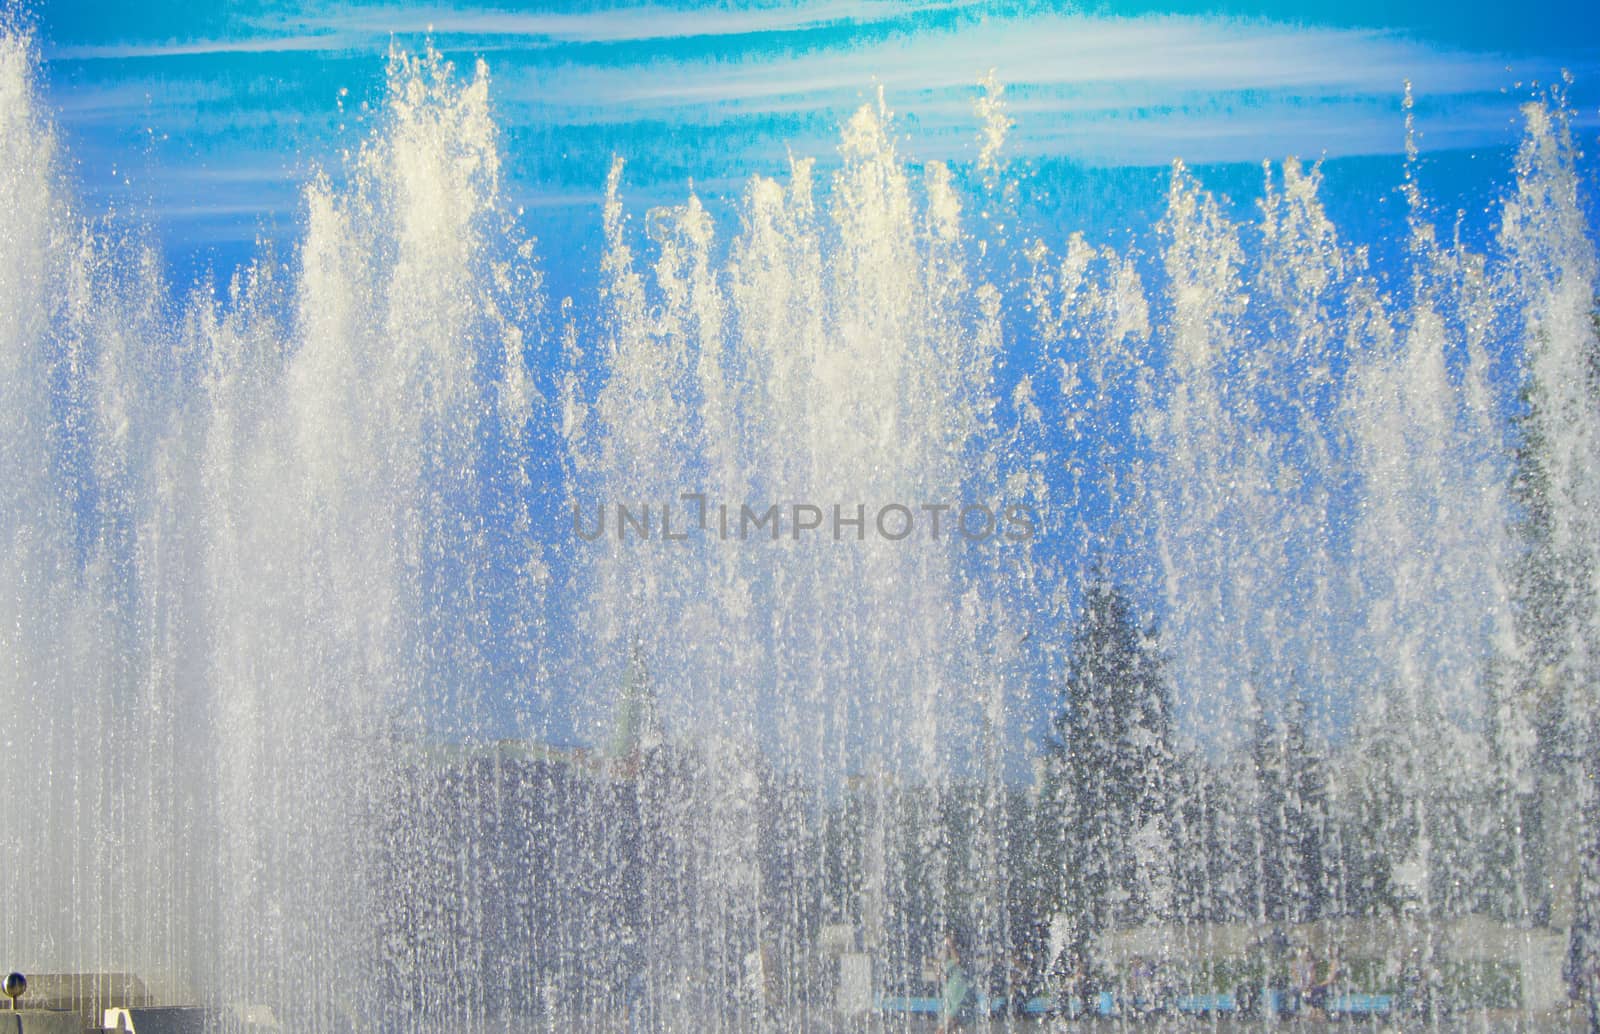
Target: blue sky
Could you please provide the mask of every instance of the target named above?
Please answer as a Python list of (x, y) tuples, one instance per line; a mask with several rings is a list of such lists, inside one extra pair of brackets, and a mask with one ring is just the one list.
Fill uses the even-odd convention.
[(1263, 159), (1325, 158), (1323, 199), (1344, 240), (1371, 244), (1377, 269), (1405, 270), (1382, 255), (1405, 249), (1402, 177), (1404, 83), (1412, 82), (1424, 161), (1418, 175), (1443, 225), (1460, 209), (1466, 235), (1483, 239), (1511, 174), (1521, 106), (1569, 69), (1574, 123), (1593, 151), (1600, 124), (1600, 34), (1594, 13), (1569, 0), (1535, 7), (1425, 3), (1390, 12), (1375, 4), (1252, 0), (1134, 0), (1069, 9), (893, 0), (824, 0), (796, 5), (727, 4), (720, 7), (478, 4), (112, 3), (36, 0), (16, 16), (35, 31), (47, 106), (54, 112), (87, 215), (112, 212), (162, 245), (179, 289), (210, 270), (220, 285), (270, 237), (286, 257), (302, 234), (301, 190), (320, 168), (333, 172), (376, 126), (391, 45), (418, 51), (430, 41), (460, 66), (487, 61), (509, 192), (537, 237), (551, 297), (592, 298), (598, 279), (601, 193), (613, 154), (628, 158), (625, 198), (631, 211), (682, 198), (691, 183), (721, 216), (751, 173), (782, 174), (789, 152), (833, 163), (840, 122), (882, 88), (909, 159), (971, 163), (977, 155), (976, 81), (991, 69), (1002, 83), (1015, 127), (1007, 147), (1018, 177), (1026, 229), (1058, 247), (1074, 229), (1096, 242), (1133, 243), (1141, 262), (1151, 264), (1173, 158), (1183, 158), (1244, 218), (1261, 190)]
[[(975, 156), (974, 83), (990, 68), (1006, 86), (1014, 130), (1008, 153), (1044, 167), (1161, 169), (1177, 156), (1196, 166), (1256, 163), (1265, 158), (1397, 155), (1402, 147), (1401, 84), (1414, 82), (1422, 147), (1429, 153), (1500, 151), (1516, 139), (1518, 105), (1567, 68), (1577, 77), (1570, 93), (1582, 126), (1594, 126), (1600, 76), (1600, 37), (1590, 5), (1414, 4), (1393, 12), (1370, 3), (1287, 3), (1264, 0), (1139, 0), (1070, 8), (893, 0), (828, 0), (792, 5), (738, 3), (698, 9), (682, 5), (298, 3), (139, 4), (49, 0), (21, 8), (39, 40), (45, 84), (90, 212), (113, 208), (155, 231), (181, 278), (212, 264), (221, 274), (253, 249), (256, 237), (296, 238), (301, 187), (317, 168), (337, 168), (340, 152), (357, 146), (381, 97), (387, 48), (435, 45), (460, 64), (487, 60), (512, 194), (542, 237), (587, 239), (612, 153), (627, 154), (629, 196), (642, 203), (680, 198), (691, 179), (705, 196), (732, 196), (748, 174), (781, 172), (788, 152), (830, 159), (841, 119), (882, 86), (913, 159), (971, 160)], [(1507, 165), (1498, 159), (1482, 171), (1504, 182)], [(1450, 182), (1441, 193), (1471, 192), (1472, 184)]]

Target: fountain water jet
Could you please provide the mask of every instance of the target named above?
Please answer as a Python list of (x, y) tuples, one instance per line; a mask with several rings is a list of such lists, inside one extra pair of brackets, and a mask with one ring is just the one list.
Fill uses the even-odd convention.
[[(437, 55), (392, 58), (384, 122), (346, 166), (305, 188), (305, 235), (289, 264), (265, 253), (217, 297), (207, 284), (174, 298), (139, 239), (83, 223), (38, 98), (27, 41), (0, 37), (0, 453), (4, 662), (0, 682), (0, 798), (29, 801), (0, 857), (14, 884), (1, 945), (16, 963), (75, 971), (137, 970), (178, 996), (270, 1002), (291, 1029), (500, 1029), (644, 1020), (670, 1030), (835, 1023), (840, 951), (870, 957), (876, 990), (909, 990), (945, 928), (958, 931), (986, 987), (1057, 979), (1044, 947), (1054, 917), (1098, 966), (1117, 968), (1146, 941), (1188, 987), (1277, 979), (1238, 929), (1352, 944), (1360, 981), (1398, 988), (1414, 944), (1459, 997), (1484, 1005), (1510, 979), (1532, 1021), (1531, 963), (1600, 897), (1592, 794), (1596, 607), (1596, 253), (1565, 109), (1533, 104), (1496, 239), (1481, 252), (1440, 234), (1407, 162), (1408, 241), (1394, 262), (1344, 237), (1324, 209), (1321, 169), (1268, 164), (1256, 218), (1242, 220), (1180, 164), (1147, 250), (1113, 248), (1027, 221), (1023, 182), (998, 159), (1007, 117), (996, 85), (985, 91), (980, 169), (907, 161), (882, 101), (845, 122), (836, 170), (794, 158), (785, 180), (752, 179), (728, 220), (698, 195), (629, 223), (621, 158), (605, 186), (598, 305), (547, 316), (534, 248), (506, 206), (486, 69), (461, 78)], [(930, 506), (1031, 506), (1036, 537), (927, 535)], [(1029, 783), (1026, 730), (1087, 701), (1119, 708), (1124, 745), (1056, 724)], [(1161, 674), (1148, 698), (1095, 687), (1097, 627)], [(578, 536), (568, 515), (653, 507), (654, 534)], [(1096, 776), (1128, 797), (1087, 815), (1073, 751), (1110, 759)], [(778, 524), (725, 538), (717, 520), (775, 506)], [(1068, 869), (1074, 831), (1091, 829), (1099, 876)], [(1522, 954), (1459, 934), (1491, 920)], [(920, 533), (899, 540), (880, 521), (902, 505)], [(796, 505), (817, 508), (820, 530), (799, 534)]]

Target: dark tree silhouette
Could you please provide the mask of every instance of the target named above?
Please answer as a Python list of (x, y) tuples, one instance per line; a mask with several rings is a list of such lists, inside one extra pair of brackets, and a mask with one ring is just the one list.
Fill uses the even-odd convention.
[(1256, 818), (1261, 864), (1259, 891), (1262, 896), (1261, 914), (1271, 921), (1296, 923), (1314, 920), (1323, 914), (1327, 897), (1323, 859), (1324, 830), (1328, 821), (1323, 759), (1316, 754), (1309, 739), (1304, 701), (1294, 698), (1281, 719), (1275, 720), (1264, 712), (1256, 720), (1252, 754), (1259, 795)]
[(1143, 627), (1127, 594), (1106, 580), (1096, 580), (1089, 588), (1074, 632), (1054, 723), (1047, 800), (1061, 907), (1073, 923), (1073, 950), (1084, 953), (1093, 934), (1106, 928), (1163, 918), (1171, 906), (1171, 795), (1176, 768), (1172, 745), (1171, 694), (1152, 628)]

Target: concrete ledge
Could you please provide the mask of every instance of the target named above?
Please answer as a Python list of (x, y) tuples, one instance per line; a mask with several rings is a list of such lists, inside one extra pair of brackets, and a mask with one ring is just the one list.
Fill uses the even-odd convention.
[(281, 1028), (272, 1009), (258, 1005), (244, 1005), (224, 1009), (201, 1007), (154, 1007), (112, 1008), (105, 1010), (99, 1030), (132, 1034), (204, 1034), (208, 1031), (224, 1030), (240, 1034), (280, 1034)]
[(85, 1028), (80, 1016), (72, 1012), (23, 1009), (15, 1012), (8, 1010), (0, 1011), (0, 1034), (83, 1034)]
[(140, 1034), (204, 1034), (209, 1022), (216, 1019), (214, 1011), (195, 1007), (148, 1007), (124, 1009), (120, 1008), (106, 1010), (103, 1022), (103, 1029)]

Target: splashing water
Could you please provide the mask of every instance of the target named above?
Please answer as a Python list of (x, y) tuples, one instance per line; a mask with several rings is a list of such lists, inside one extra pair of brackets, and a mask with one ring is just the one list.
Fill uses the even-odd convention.
[[(384, 122), (341, 172), (304, 188), (304, 236), (288, 264), (266, 253), (217, 291), (174, 294), (142, 241), (85, 223), (37, 91), (28, 40), (0, 37), (0, 533), (0, 714), (6, 959), (41, 970), (139, 973), (160, 998), (271, 1003), (290, 1030), (557, 1028), (644, 1022), (675, 1030), (826, 1027), (860, 1007), (839, 976), (865, 957), (876, 993), (912, 989), (946, 928), (988, 986), (1054, 988), (1064, 940), (1114, 974), (1137, 946), (1198, 990), (1274, 981), (1254, 952), (1274, 927), (1347, 944), (1363, 987), (1398, 986), (1415, 950), (1469, 999), (1465, 964), (1506, 977), (1528, 1021), (1542, 1008), (1534, 971), (1595, 906), (1595, 658), (1600, 632), (1600, 404), (1596, 250), (1565, 108), (1534, 103), (1491, 247), (1441, 239), (1407, 161), (1407, 240), (1390, 269), (1329, 219), (1320, 168), (1269, 163), (1255, 220), (1236, 221), (1189, 168), (1175, 166), (1152, 253), (1116, 249), (1053, 226), (1016, 229), (1025, 184), (1002, 160), (1010, 118), (993, 75), (982, 84), (978, 173), (903, 158), (883, 100), (847, 120), (832, 173), (796, 157), (782, 179), (752, 178), (727, 221), (697, 196), (629, 223), (623, 157), (606, 181), (597, 303), (547, 308), (536, 253), (503, 196), (487, 69), (463, 77), (436, 55), (392, 57)], [(1116, 678), (1116, 648), (1154, 657), (1137, 699)], [(1477, 951), (1466, 922), (1494, 923), (1512, 948)], [(1093, 716), (1024, 735), (1053, 713)]]

